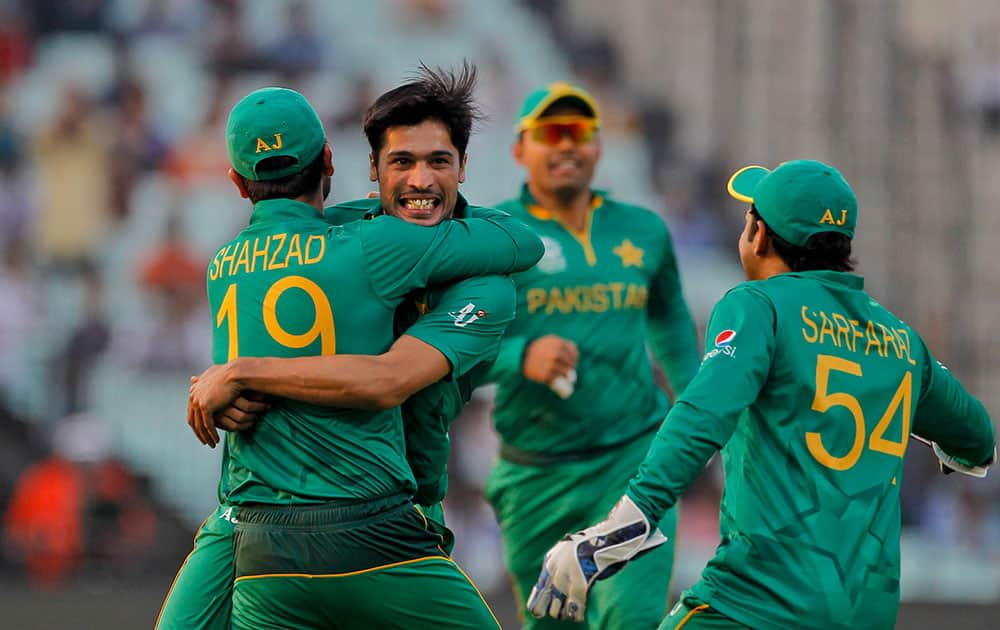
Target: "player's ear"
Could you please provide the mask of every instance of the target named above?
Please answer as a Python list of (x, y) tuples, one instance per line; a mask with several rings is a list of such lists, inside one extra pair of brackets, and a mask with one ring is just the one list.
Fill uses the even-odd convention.
[(524, 151), (523, 142), (523, 132), (521, 132), (515, 141), (512, 146), (512, 154), (516, 162), (523, 165), (523, 155)]
[(244, 179), (232, 168), (228, 168), (228, 174), (229, 178), (238, 190), (242, 198), (249, 198), (249, 193), (246, 187)]
[(323, 161), (324, 167), (323, 174), (326, 176), (332, 176), (335, 170), (334, 168), (332, 156), (332, 149), (329, 143), (325, 143), (323, 150)]
[(369, 177), (370, 181), (374, 182), (378, 182), (378, 174), (376, 161), (373, 153), (370, 152), (368, 157), (369, 157), (370, 168)]
[(458, 183), (464, 183), (465, 179), (465, 172), (468, 159), (468, 153), (463, 155), (459, 166)]
[(756, 231), (752, 238), (753, 253), (760, 257), (766, 255), (770, 247), (770, 239), (767, 233), (766, 225), (760, 218), (754, 220)]

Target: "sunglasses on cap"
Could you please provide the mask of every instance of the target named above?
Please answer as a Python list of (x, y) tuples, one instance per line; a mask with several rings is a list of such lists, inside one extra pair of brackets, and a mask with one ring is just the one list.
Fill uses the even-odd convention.
[(572, 141), (577, 144), (583, 144), (591, 141), (598, 127), (594, 119), (582, 116), (554, 116), (539, 119), (527, 128), (534, 140), (549, 145), (557, 145), (564, 136), (569, 136)]

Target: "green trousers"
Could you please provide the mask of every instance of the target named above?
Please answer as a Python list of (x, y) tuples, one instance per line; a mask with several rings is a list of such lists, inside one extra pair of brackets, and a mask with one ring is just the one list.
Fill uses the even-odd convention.
[(234, 537), (236, 578), (233, 589), (232, 623), (235, 630), (299, 629), (435, 629), (446, 628), (477, 629), (499, 628), (499, 624), (477, 588), (441, 547), (443, 539), (411, 501), (399, 497), (363, 503), (313, 506), (242, 506)]
[(558, 621), (547, 618), (539, 620), (524, 614), (526, 601), (538, 577), (544, 554), (567, 533), (577, 531), (602, 520), (625, 491), (629, 480), (635, 475), (655, 433), (650, 433), (626, 445), (587, 460), (537, 466), (500, 461), (491, 474), (486, 490), (487, 498), (494, 507), (503, 536), (506, 564), (512, 574), (525, 630), (561, 629), (654, 630), (666, 614), (674, 553), (676, 522), (676, 510), (669, 511), (660, 524), (661, 531), (672, 540), (642, 556), (616, 575), (595, 584), (589, 597), (585, 625)]
[(155, 630), (228, 630), (230, 626), (232, 587), (234, 576), (233, 532), (237, 518), (236, 509), (221, 504), (202, 524), (195, 537), (194, 547), (182, 564), (165, 598), (155, 625)]
[[(184, 560), (166, 596), (156, 621), (155, 630), (229, 630), (231, 623), (232, 598), (235, 567), (233, 536), (238, 510), (233, 506), (221, 505), (199, 527), (192, 550)], [(425, 513), (429, 529), (442, 537), (441, 547), (450, 555), (454, 544), (454, 535), (445, 525), (442, 507), (438, 505), (419, 508)]]
[(691, 598), (683, 598), (674, 607), (660, 625), (658, 630), (750, 630), (747, 626), (740, 624), (716, 611), (709, 606)]

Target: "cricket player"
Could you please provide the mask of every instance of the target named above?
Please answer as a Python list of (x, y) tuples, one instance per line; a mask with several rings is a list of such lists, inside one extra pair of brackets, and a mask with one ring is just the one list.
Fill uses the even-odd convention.
[[(515, 316), (515, 290), (507, 276), (486, 276), (461, 280), (449, 286), (421, 291), (396, 309), (396, 341), (387, 352), (376, 356), (352, 355), (288, 358), (264, 357), (238, 357), (225, 364), (212, 366), (193, 381), (191, 400), (205, 426), (200, 435), (210, 435), (214, 426), (231, 431), (250, 430), (258, 417), (243, 415), (230, 405), (253, 392), (326, 406), (369, 408), (389, 408), (401, 405), (406, 443), (406, 456), (418, 486), (413, 500), (445, 540), (442, 547), (450, 553), (455, 541), (444, 523), (440, 504), (447, 492), (447, 464), (450, 452), (449, 429), (476, 387), (483, 382), (498, 353), (502, 336)], [(379, 199), (363, 199), (326, 208), (325, 217), (333, 224), (367, 220), (385, 212)], [(494, 210), (471, 206), (458, 194), (453, 217), (491, 216)], [(391, 154), (395, 150), (391, 140), (386, 152)]]
[[(427, 620), (456, 619), (451, 627), (494, 627), (497, 623), (473, 585), (438, 547), (440, 540), (409, 500), (416, 487), (405, 457), (399, 408), (368, 412), (325, 408), (282, 400), (251, 433), (228, 435), (222, 494), (227, 504), (241, 506), (235, 535), (236, 563), (233, 627), (363, 627), (403, 625), (420, 628)], [(332, 164), (319, 120), (303, 98), (289, 90), (258, 91), (240, 102), (230, 116), (227, 138), (237, 187), (256, 204), (250, 226), (218, 252), (209, 269), (209, 299), (216, 316), (215, 354), (217, 362), (238, 356), (308, 356), (341, 352), (377, 355), (391, 345), (393, 308), (413, 289), (470, 275), (507, 272), (531, 266), (542, 252), (522, 226), (502, 216), (449, 222), (433, 228), (411, 226), (390, 215), (333, 228), (320, 216)], [(432, 202), (403, 198), (400, 203), (425, 210)]]
[[(656, 385), (646, 347), (648, 341), (676, 393), (684, 389), (698, 367), (696, 331), (683, 296), (669, 230), (655, 213), (616, 200), (590, 185), (600, 154), (598, 106), (586, 91), (566, 83), (555, 83), (528, 94), (518, 119), (513, 154), (528, 176), (519, 196), (498, 206), (534, 228), (545, 244), (545, 255), (535, 268), (512, 276), (518, 291), (517, 316), (505, 338), (491, 376), (498, 384), (494, 423), (502, 441), (499, 459), (485, 491), (495, 510), (503, 534), (506, 564), (514, 576), (518, 599), (523, 603), (536, 579), (545, 551), (566, 533), (602, 517), (624, 491), (670, 405), (666, 396)], [(667, 609), (673, 546), (662, 546), (637, 563), (636, 571), (597, 588), (587, 622), (592, 628), (654, 628)], [(659, 521), (661, 529), (672, 539), (677, 517), (672, 510)], [(560, 626), (553, 620), (526, 619), (525, 628)]]
[[(472, 391), (468, 379), (496, 354), (497, 340), (513, 316), (513, 289), (506, 277), (490, 276), (470, 279), (424, 294), (421, 306), (433, 309), (383, 356), (357, 358), (370, 361), (389, 358), (390, 378), (382, 378), (364, 366), (355, 373), (375, 377), (354, 388), (350, 398), (319, 398), (318, 403), (385, 407), (387, 397), (402, 397), (445, 374), (449, 376), (404, 403), (408, 459), (419, 484), (416, 500), (427, 505), (423, 509), (430, 525), (445, 538), (440, 545), (450, 553), (451, 532), (444, 528), (438, 503), (446, 488), (447, 426)], [(419, 79), (382, 96), (371, 109), (365, 127), (375, 147), (385, 145), (383, 154), (406, 168), (392, 166), (376, 169), (377, 158), (373, 160), (372, 179), (380, 182), (387, 211), (415, 223), (420, 218), (407, 216), (407, 196), (442, 197), (448, 201), (435, 205), (433, 224), (449, 216), (487, 217), (497, 212), (467, 205), (456, 188), (464, 178), (465, 152), (475, 112), (470, 99), (474, 75), (456, 79), (424, 69)], [(208, 519), (198, 535), (195, 548), (177, 577), (161, 614), (159, 627), (228, 628), (233, 575), (232, 534), (238, 508), (223, 503), (214, 516)], [(400, 116), (412, 123), (414, 100), (452, 128), (444, 159), (438, 134), (428, 138), (399, 133), (414, 125), (396, 125)], [(339, 224), (380, 214), (380, 199), (355, 202), (327, 209), (327, 221)], [(232, 418), (215, 414), (216, 424), (231, 430), (252, 428), (254, 418), (231, 406)], [(416, 304), (410, 300), (396, 311), (399, 331), (417, 318)], [(305, 360), (293, 372), (298, 384), (308, 384), (308, 359), (260, 359), (292, 364)], [(199, 392), (212, 391), (210, 375), (219, 365), (202, 374)], [(320, 374), (329, 373), (321, 362), (342, 357), (320, 357)], [(396, 154), (414, 157), (411, 165)], [(451, 168), (441, 169), (441, 162), (451, 161)], [(256, 404), (239, 397), (236, 404)], [(334, 389), (323, 389), (323, 396), (329, 396)], [(433, 182), (426, 181), (429, 173), (436, 174)], [(253, 377), (261, 377), (260, 364)], [(211, 396), (200, 400), (210, 404)], [(480, 308), (468, 309), (471, 302)], [(243, 360), (235, 359), (229, 368)]]
[(688, 590), (659, 628), (709, 629), (770, 628), (883, 630), (893, 628), (898, 612), (900, 567), (900, 500), (904, 457), (911, 432), (934, 443), (936, 452), (958, 469), (982, 474), (995, 458), (994, 427), (986, 411), (932, 355), (917, 332), (864, 291), (862, 278), (852, 274), (851, 245), (858, 217), (856, 195), (837, 169), (814, 160), (787, 161), (772, 171), (755, 165), (740, 170), (729, 180), (729, 194), (749, 205), (738, 251), (748, 280), (729, 291), (712, 311), (702, 366), (666, 419), (629, 488), (604, 522), (567, 537), (549, 552), (529, 604), (532, 614), (582, 620), (592, 583), (613, 574), (650, 543), (649, 535), (662, 515), (673, 506), (715, 452), (721, 449), (727, 482), (721, 505), (721, 543), (698, 583)]

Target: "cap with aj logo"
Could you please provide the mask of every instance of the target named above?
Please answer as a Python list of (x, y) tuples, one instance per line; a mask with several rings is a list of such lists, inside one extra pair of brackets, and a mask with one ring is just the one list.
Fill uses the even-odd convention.
[(731, 177), (727, 187), (730, 195), (741, 201), (753, 204), (762, 218), (778, 236), (792, 244), (803, 247), (814, 234), (825, 232), (837, 232), (853, 239), (858, 215), (856, 196), (847, 181), (837, 169), (821, 162), (812, 160), (797, 160), (783, 163), (772, 171), (757, 165), (743, 167)]
[[(235, 171), (247, 179), (258, 181), (278, 179), (300, 172), (317, 158), (326, 141), (323, 125), (314, 109), (300, 93), (290, 89), (275, 87), (269, 87), (254, 91), (237, 103), (230, 113), (226, 128), (226, 143), (231, 164)], [(257, 169), (263, 160), (279, 156), (293, 158), (291, 163), (279, 169)]]

